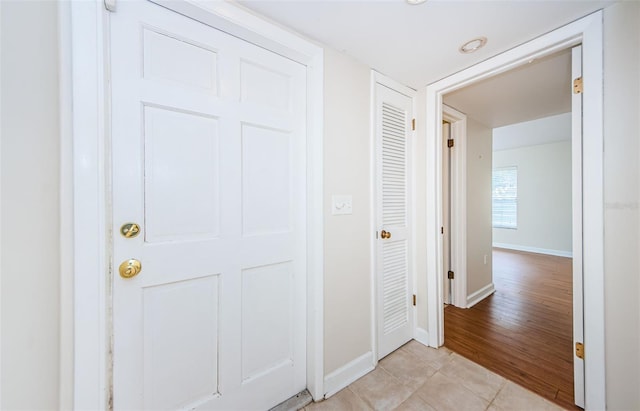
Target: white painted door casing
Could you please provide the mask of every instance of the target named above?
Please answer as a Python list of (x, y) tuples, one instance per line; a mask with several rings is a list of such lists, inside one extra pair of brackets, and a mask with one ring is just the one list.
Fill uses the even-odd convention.
[(439, 277), (442, 247), (438, 242), (437, 233), (441, 224), (441, 212), (437, 199), (442, 190), (439, 185), (441, 161), (439, 157), (442, 114), (439, 109), (443, 95), (472, 83), (523, 65), (532, 59), (540, 58), (577, 45), (582, 44), (582, 66), (585, 90), (582, 103), (582, 202), (583, 290), (585, 357), (584, 366), (585, 390), (585, 409), (606, 409), (604, 335), (604, 300), (603, 287), (604, 281), (603, 206), (603, 114), (602, 105), (603, 97), (602, 10), (555, 30), (469, 68), (429, 85), (426, 89), (427, 121), (426, 131), (427, 147), (426, 151), (427, 161), (433, 163), (427, 176), (427, 231), (432, 237), (432, 243), (427, 249), (427, 293), (429, 297), (428, 321), (429, 327), (429, 346), (439, 347), (443, 340), (443, 313), (440, 305), (442, 284)]
[[(582, 94), (573, 94), (572, 95), (572, 124), (571, 128), (572, 136), (571, 146), (572, 152), (572, 245), (573, 299), (573, 338), (574, 400), (575, 404), (583, 408), (585, 407), (584, 360), (576, 357), (575, 344), (584, 342), (584, 329), (583, 280), (583, 240), (582, 236), (583, 220), (582, 204), (583, 200), (582, 189)], [(575, 46), (572, 50), (572, 80), (582, 76), (582, 46)], [(573, 88), (571, 83), (568, 88)]]
[[(442, 266), (443, 284), (443, 294), (445, 290), (444, 284), (449, 282), (451, 299), (450, 304), (460, 308), (467, 308), (467, 297), (466, 226), (466, 138), (466, 115), (443, 103), (442, 108), (443, 120), (449, 124), (449, 135), (454, 141), (454, 147), (448, 148), (444, 137), (441, 142), (442, 156), (442, 171), (449, 169), (448, 187), (444, 186), (446, 180), (443, 173), (443, 200), (448, 194), (448, 210), (445, 210), (445, 202), (443, 202), (442, 221), (445, 222), (448, 214), (449, 221), (448, 238), (446, 238), (447, 228), (442, 238), (443, 262)], [(447, 275), (448, 270), (444, 253), (449, 252), (449, 267), (455, 274), (454, 280), (448, 280)], [(448, 241), (448, 250), (444, 241)]]
[[(137, 277), (127, 280), (114, 276), (114, 404), (116, 408), (157, 409), (267, 409), (306, 387), (306, 276), (305, 69), (301, 65), (154, 4), (143, 2), (122, 2), (111, 20), (113, 143), (113, 204), (114, 266), (132, 257), (141, 260), (143, 269)], [(121, 224), (134, 221), (143, 226), (139, 237), (126, 239), (118, 234)]]
[(451, 154), (450, 149), (447, 145), (447, 140), (451, 138), (451, 123), (444, 122), (442, 128), (443, 132), (442, 137), (443, 141), (442, 166), (442, 174), (443, 178), (442, 182), (443, 222), (442, 230), (443, 244), (443, 267), (442, 271), (443, 281), (443, 300), (444, 304), (453, 304), (452, 287), (451, 280), (448, 279), (448, 271), (452, 269), (452, 259), (451, 250), (452, 240), (451, 223), (452, 215), (451, 210), (452, 206), (451, 199)]

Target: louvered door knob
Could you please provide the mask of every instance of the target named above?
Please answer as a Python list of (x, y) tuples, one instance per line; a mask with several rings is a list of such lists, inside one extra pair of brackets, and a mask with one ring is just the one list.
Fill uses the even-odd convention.
[(384, 230), (382, 230), (381, 233), (381, 238), (383, 239), (387, 239), (391, 238), (391, 233)]

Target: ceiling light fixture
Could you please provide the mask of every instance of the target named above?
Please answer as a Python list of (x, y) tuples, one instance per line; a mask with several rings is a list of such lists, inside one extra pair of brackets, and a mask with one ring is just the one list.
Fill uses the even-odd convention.
[(469, 41), (462, 45), (459, 49), (460, 52), (466, 54), (474, 52), (481, 48), (485, 46), (487, 42), (487, 38), (485, 37), (479, 37)]
[(421, 4), (427, 1), (428, 0), (406, 0), (407, 3), (411, 5), (416, 5)]

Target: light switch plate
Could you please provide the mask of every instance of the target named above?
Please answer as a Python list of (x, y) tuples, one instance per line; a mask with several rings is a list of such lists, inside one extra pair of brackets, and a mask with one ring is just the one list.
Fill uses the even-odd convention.
[(348, 215), (352, 214), (352, 195), (332, 195), (332, 215)]

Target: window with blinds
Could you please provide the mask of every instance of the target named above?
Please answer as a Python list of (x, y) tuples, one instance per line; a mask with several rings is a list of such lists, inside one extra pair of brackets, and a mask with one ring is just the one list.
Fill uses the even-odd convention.
[(498, 168), (494, 169), (492, 175), (492, 223), (494, 228), (500, 228), (517, 229), (517, 166)]

